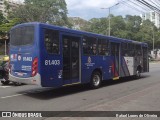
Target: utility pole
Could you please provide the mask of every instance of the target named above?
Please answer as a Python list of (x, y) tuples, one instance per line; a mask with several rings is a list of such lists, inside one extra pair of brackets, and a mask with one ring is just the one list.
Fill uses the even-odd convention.
[(155, 42), (155, 37), (154, 32), (154, 28), (152, 26), (153, 37), (152, 35), (153, 42), (153, 54), (155, 54), (155, 60), (156, 58), (157, 54), (156, 56), (157, 53), (154, 52), (155, 50), (155, 44), (154, 46)]
[(155, 39), (154, 35), (155, 37), (154, 32), (154, 30), (152, 26), (153, 34), (153, 52), (155, 48), (154, 47)]
[(7, 48), (6, 43), (6, 39), (5, 42), (5, 56), (6, 54), (6, 50)]
[(111, 27), (110, 26), (111, 25), (110, 22), (110, 10), (111, 6), (109, 9), (109, 32), (108, 35), (110, 36)]
[(108, 20), (109, 22), (108, 24), (109, 26), (108, 30), (109, 28), (108, 32), (108, 36), (110, 36), (111, 32), (111, 24), (110, 11), (111, 8), (120, 4), (121, 3), (116, 3), (116, 4), (110, 7), (106, 8), (100, 8), (103, 9), (108, 9), (109, 11), (108, 19), (110, 20)]

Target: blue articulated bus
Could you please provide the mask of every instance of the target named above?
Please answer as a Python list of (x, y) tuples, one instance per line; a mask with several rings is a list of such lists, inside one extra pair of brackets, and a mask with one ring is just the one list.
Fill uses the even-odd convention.
[(107, 80), (111, 79), (116, 80), (121, 77), (132, 76), (140, 77), (141, 73), (147, 72), (149, 71), (148, 56), (148, 45), (145, 43), (108, 36), (101, 35), (87, 32), (74, 30), (52, 25), (41, 23), (26, 23), (18, 25), (12, 28), (10, 32), (10, 71), (9, 80), (29, 84), (33, 84), (40, 85), (43, 87), (53, 87), (57, 88), (59, 87), (77, 84), (83, 84), (88, 83), (94, 88), (98, 88), (103, 80)]

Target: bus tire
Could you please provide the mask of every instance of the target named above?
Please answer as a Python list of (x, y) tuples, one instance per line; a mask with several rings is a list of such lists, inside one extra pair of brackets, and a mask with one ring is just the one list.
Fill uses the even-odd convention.
[(91, 88), (96, 89), (100, 87), (101, 86), (102, 78), (101, 74), (97, 71), (96, 71), (92, 73), (90, 84)]

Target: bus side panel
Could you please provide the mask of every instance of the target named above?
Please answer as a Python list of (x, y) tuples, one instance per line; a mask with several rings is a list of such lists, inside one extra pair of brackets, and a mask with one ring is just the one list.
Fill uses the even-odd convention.
[(90, 82), (93, 71), (97, 69), (101, 70), (102, 74), (102, 76), (103, 80), (107, 80), (112, 78), (113, 76), (113, 74), (111, 70), (111, 63), (112, 59), (108, 56), (83, 56), (82, 59), (82, 83), (88, 83)]
[[(63, 64), (62, 60), (62, 56), (60, 54), (56, 55), (51, 54), (47, 53), (45, 46), (44, 39), (44, 29), (42, 28), (40, 28), (40, 56), (41, 63), (40, 64), (41, 68), (40, 72), (41, 76), (41, 83), (42, 87), (53, 87), (57, 88), (62, 86), (63, 82), (62, 81), (62, 64)], [(60, 45), (59, 49), (60, 48), (62, 47)], [(60, 44), (62, 44), (61, 42), (60, 40)], [(61, 49), (60, 49), (60, 51), (61, 53)]]
[[(95, 56), (83, 56), (82, 59), (82, 83), (89, 83), (91, 79), (92, 74), (94, 70), (98, 69), (102, 71), (102, 75), (104, 75), (104, 72), (103, 71), (107, 69), (107, 63), (105, 59), (103, 61), (103, 57), (99, 56), (101, 57)], [(107, 77), (107, 72), (106, 75)]]
[(132, 73), (133, 75), (133, 69), (134, 71), (133, 64), (133, 59), (132, 58), (134, 57), (126, 57), (122, 56), (121, 59), (121, 67), (120, 72), (121, 70), (121, 76), (119, 77), (123, 77), (130, 76)]
[(44, 58), (44, 56), (42, 57), (41, 55), (41, 69), (42, 67), (41, 72), (41, 83), (43, 87), (53, 87), (57, 88), (62, 86), (63, 82), (62, 81), (62, 66), (60, 65), (56, 65), (58, 66), (52, 65), (53, 60), (54, 61), (61, 61), (58, 63), (62, 64), (62, 62), (61, 57), (57, 57), (59, 56), (52, 58), (50, 58), (47, 54)]
[(96, 65), (97, 61), (94, 56), (82, 56), (82, 73), (81, 77), (82, 75), (81, 83), (89, 83), (91, 78), (92, 73), (95, 68), (97, 64)]
[(96, 61), (97, 59), (97, 63), (94, 69), (94, 70), (97, 69), (101, 70), (102, 74), (102, 80), (108, 80), (112, 78), (113, 76), (113, 74), (111, 68), (112, 64), (112, 60), (110, 56), (97, 56)]
[(102, 67), (102, 76), (103, 80), (107, 80), (112, 79), (113, 75), (111, 68), (112, 66), (112, 60), (110, 56), (100, 56), (98, 62), (98, 63), (100, 67), (101, 69)]

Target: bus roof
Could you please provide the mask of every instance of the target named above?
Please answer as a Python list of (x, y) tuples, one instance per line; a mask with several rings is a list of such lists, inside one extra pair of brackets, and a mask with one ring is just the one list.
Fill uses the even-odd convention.
[(52, 29), (56, 29), (60, 31), (66, 32), (67, 31), (69, 33), (81, 35), (84, 35), (96, 37), (106, 38), (110, 40), (111, 41), (119, 43), (121, 42), (125, 42), (138, 44), (142, 44), (144, 46), (148, 46), (148, 44), (144, 42), (140, 42), (132, 40), (125, 39), (112, 36), (108, 36), (100, 34), (93, 33), (84, 31), (69, 29), (71, 28), (62, 27), (58, 26), (45, 23), (35, 22), (27, 22), (29, 23), (25, 23), (19, 24), (13, 27), (11, 30), (18, 27), (32, 25), (42, 26), (46, 26), (48, 28)]

